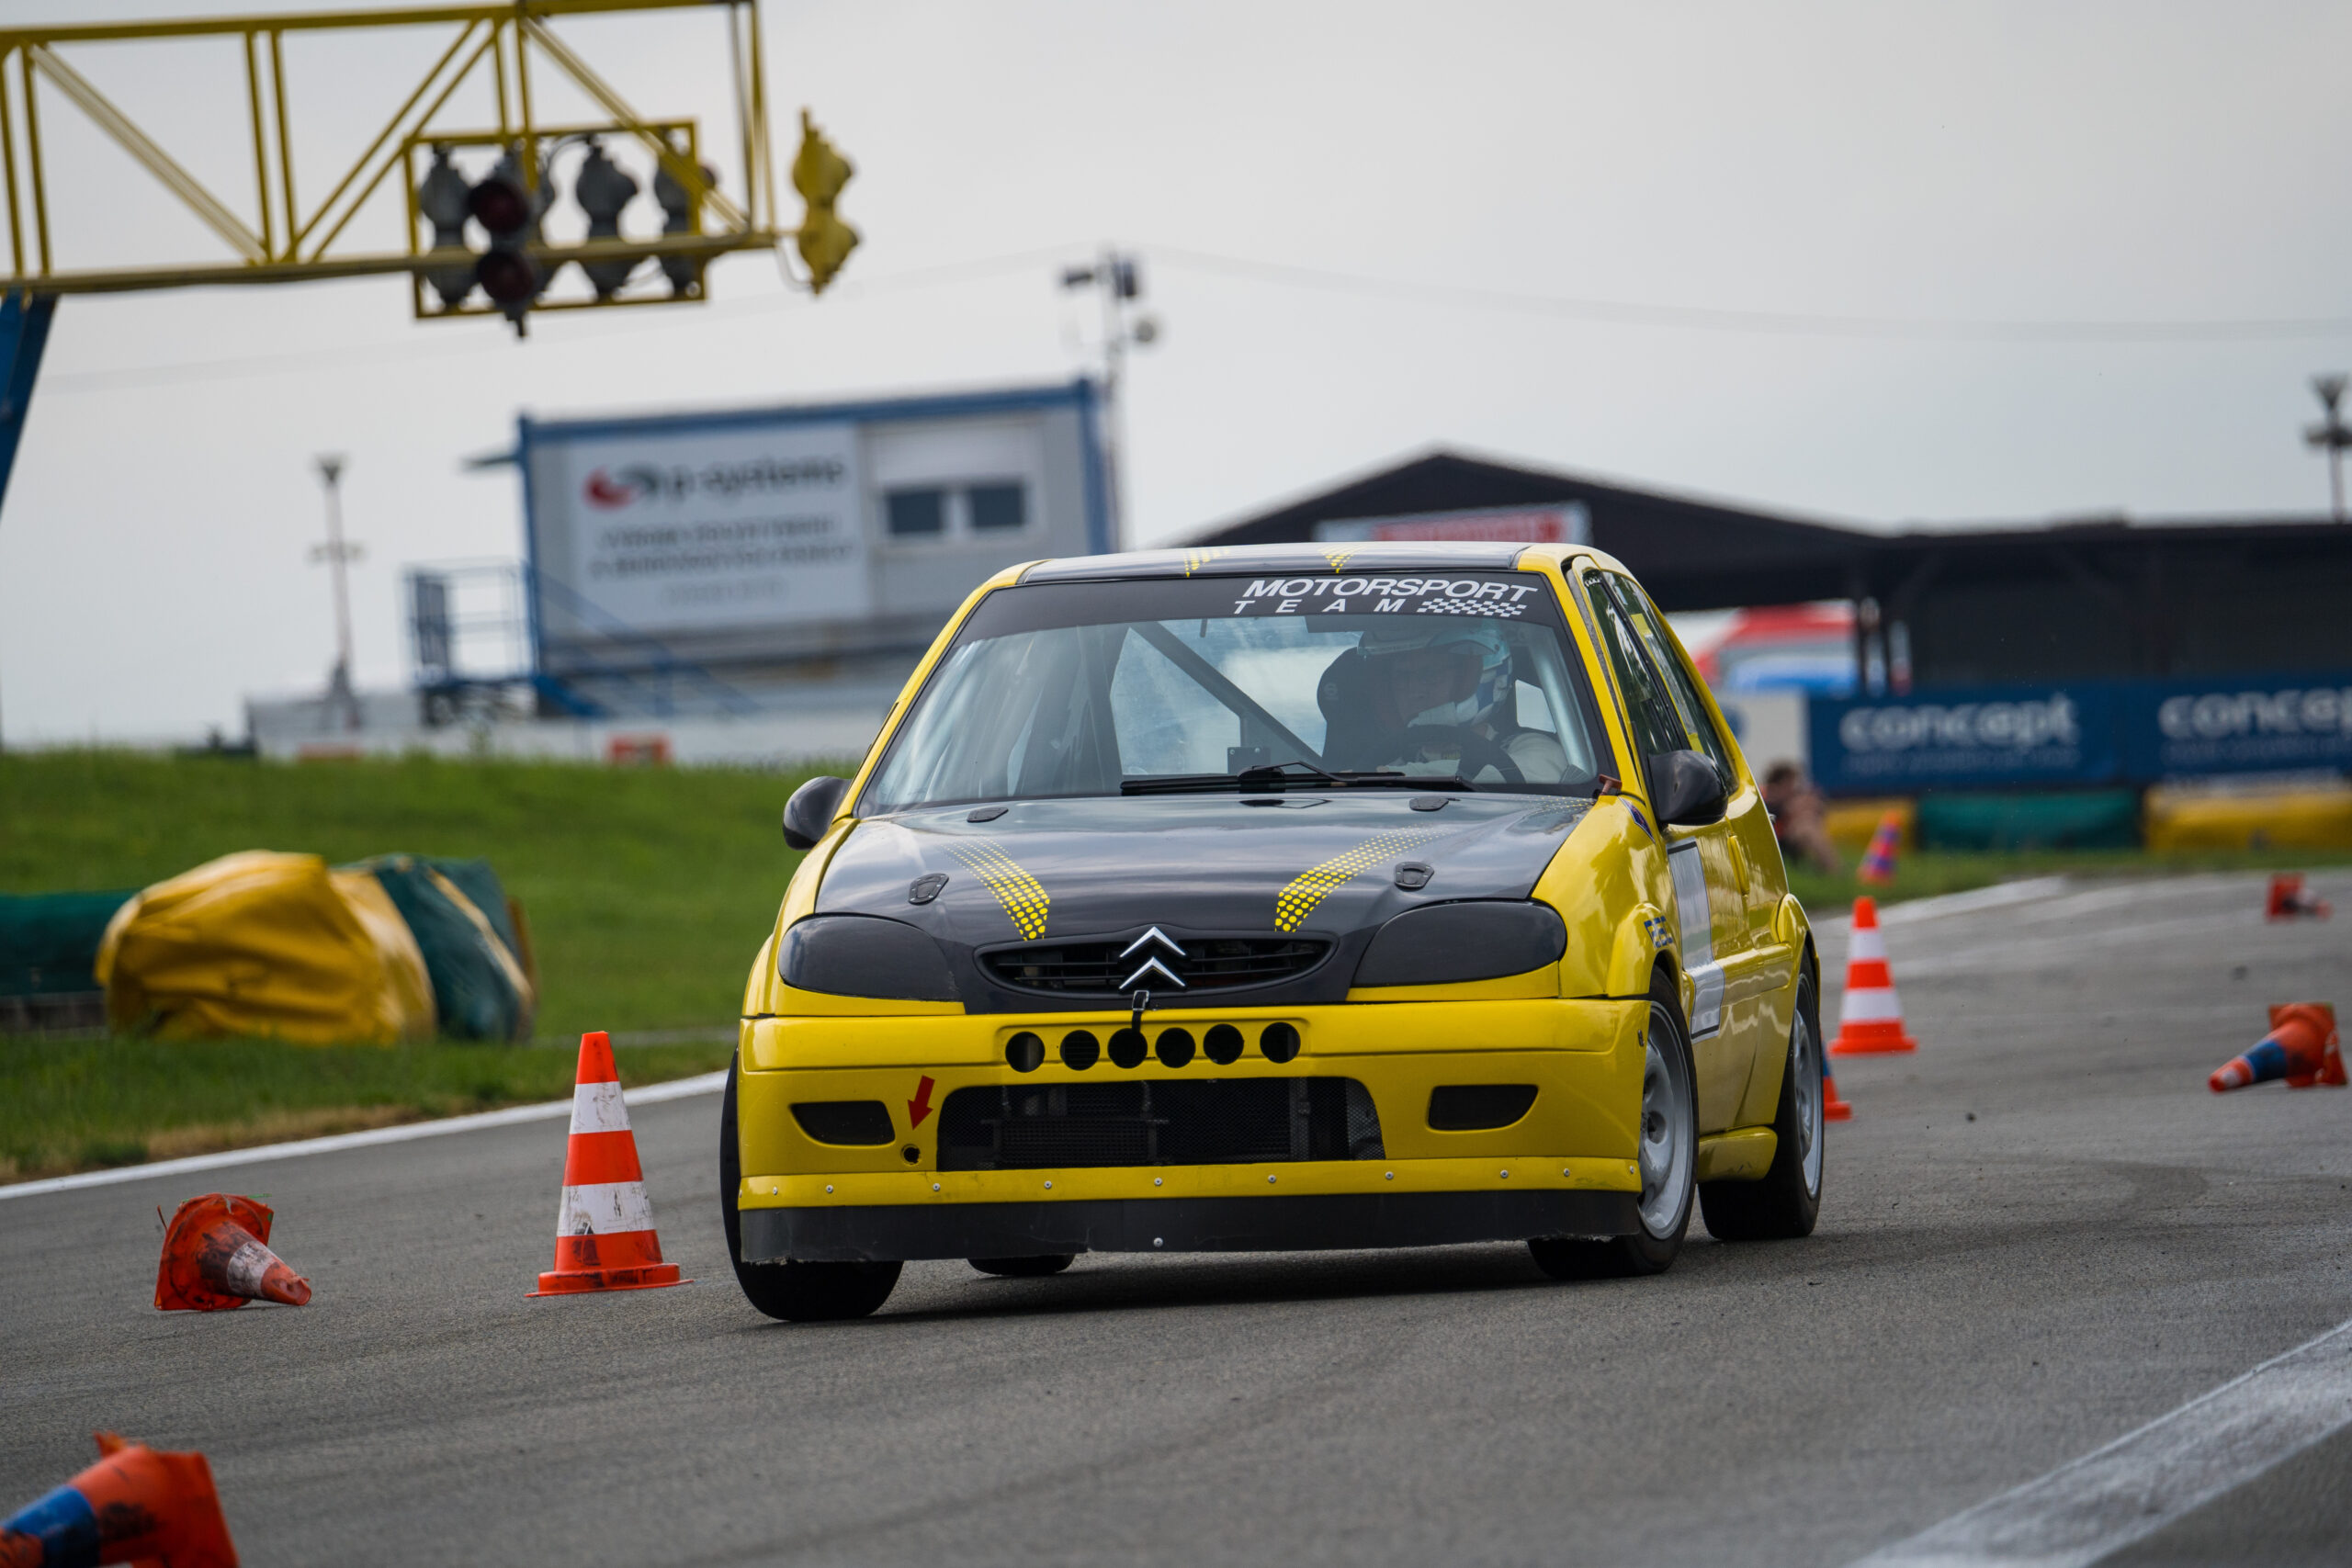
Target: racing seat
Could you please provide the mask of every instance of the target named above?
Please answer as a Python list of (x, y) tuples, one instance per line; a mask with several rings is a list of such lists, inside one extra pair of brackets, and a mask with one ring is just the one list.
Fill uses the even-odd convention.
[(1403, 753), (1404, 735), (1381, 723), (1372, 687), (1373, 674), (1368, 658), (1357, 649), (1343, 650), (1319, 677), (1317, 691), (1317, 705), (1327, 724), (1323, 750), (1326, 766), (1341, 772), (1368, 771), (1396, 761)]

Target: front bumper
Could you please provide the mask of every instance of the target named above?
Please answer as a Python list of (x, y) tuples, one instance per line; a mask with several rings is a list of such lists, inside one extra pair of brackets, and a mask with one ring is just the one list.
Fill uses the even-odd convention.
[[(737, 1118), (742, 1176), (737, 1193), (745, 1260), (1011, 1257), (1087, 1251), (1227, 1251), (1424, 1246), (1566, 1235), (1617, 1235), (1634, 1230), (1645, 1002), (1549, 998), (1349, 1004), (1259, 1013), (1238, 1009), (1153, 1010), (1146, 1032), (1233, 1022), (1250, 1043), (1239, 1062), (1068, 1068), (1053, 1052), (1062, 1033), (1083, 1027), (1103, 1037), (1129, 1021), (1120, 1013), (763, 1019), (744, 1023)], [(1352, 1077), (1369, 1091), (1380, 1119), (1382, 1157), (1230, 1164), (1139, 1164), (997, 1169), (939, 1169), (939, 1105), (959, 1089), (1255, 1077)], [(1508, 1127), (1469, 1132), (1432, 1130), (1427, 1113), (1434, 1088), (1475, 1084), (1532, 1084), (1538, 1092), (1527, 1113)], [(885, 1146), (817, 1144), (791, 1114), (796, 1102), (876, 1100), (889, 1109), (895, 1139)], [(1025, 1029), (1046, 1036), (1046, 1063), (1032, 1073), (1016, 1074), (1004, 1059), (1006, 1042)], [(1288, 1021), (1302, 1037), (1295, 1061), (1268, 1062), (1257, 1046), (1264, 1024)]]
[(1025, 1257), (1088, 1252), (1199, 1252), (1402, 1247), (1570, 1235), (1629, 1235), (1637, 1227), (1637, 1197), (1630, 1192), (1519, 1190), (1509, 1192), (1393, 1192), (1266, 1197), (1126, 1199), (743, 1210), (742, 1260), (868, 1260)]

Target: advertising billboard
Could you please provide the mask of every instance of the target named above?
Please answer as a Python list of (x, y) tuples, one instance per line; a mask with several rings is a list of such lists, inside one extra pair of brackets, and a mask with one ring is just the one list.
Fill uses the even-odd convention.
[(844, 423), (617, 434), (565, 443), (536, 481), (555, 493), (534, 499), (536, 539), (544, 557), (563, 558), (582, 617), (659, 637), (689, 629), (862, 615), (871, 607), (855, 427)]
[(1005, 566), (1025, 559), (1102, 552), (1114, 543), (1094, 387), (1081, 380), (1061, 385), (871, 400), (563, 420), (521, 419), (515, 457), (523, 471), (531, 642), (536, 674), (568, 682), (624, 680), (634, 672), (770, 671), (815, 659), (902, 657), (922, 648), (972, 589)]
[(2005, 686), (1810, 700), (1808, 719), (1812, 770), (1825, 791), (1853, 794), (1948, 788), (2087, 785), (2284, 771), (2352, 771), (2352, 671), (2328, 674), (2233, 676), (2176, 681), (2100, 680), (2050, 686)]
[(1817, 783), (1831, 793), (1901, 792), (1933, 786), (2030, 786), (2098, 782), (2112, 778), (2118, 768), (2115, 693), (2104, 683), (2088, 682), (2066, 687), (2035, 688), (2003, 687), (1845, 699), (1813, 698), (1809, 706), (1812, 768)]
[(1572, 502), (1552, 506), (1497, 508), (1320, 522), (1315, 525), (1315, 537), (1321, 542), (1417, 542), (1442, 541), (1514, 542), (1534, 544), (1589, 544), (1590, 514), (1583, 502)]
[(2132, 694), (2125, 743), (2127, 770), (2136, 778), (2301, 770), (2352, 770), (2352, 672), (2331, 675), (2211, 679), (2199, 682), (2143, 683)]

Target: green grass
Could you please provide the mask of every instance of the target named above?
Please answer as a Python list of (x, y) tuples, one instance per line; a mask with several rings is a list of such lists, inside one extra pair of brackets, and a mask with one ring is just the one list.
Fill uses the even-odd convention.
[[(158, 1043), (143, 1040), (50, 1042), (0, 1039), (0, 1180), (144, 1161), (564, 1098), (572, 1084), (575, 1056), (569, 1052), (445, 1044), (320, 1048), (264, 1042)], [(716, 1069), (729, 1060), (730, 1044), (620, 1046), (615, 1053), (624, 1084), (650, 1083)]]
[(2352, 863), (2352, 852), (2338, 851), (2204, 851), (2161, 856), (2139, 850), (2050, 850), (1976, 852), (1917, 852), (1899, 856), (1894, 885), (1874, 890), (1859, 884), (1850, 870), (1837, 876), (1792, 866), (1791, 888), (1816, 919), (1845, 912), (1858, 894), (1869, 892), (1882, 904), (1962, 891), (2020, 878), (2061, 874), (2109, 877), (2151, 876), (2216, 871), (2292, 869)]
[(253, 1042), (164, 1045), (144, 1041), (0, 1041), (0, 1179), (178, 1155), (562, 1096), (572, 1079), (571, 1043), (582, 1031), (694, 1032), (718, 1043), (620, 1047), (623, 1081), (654, 1081), (723, 1066), (746, 975), (799, 857), (783, 845), (777, 821), (784, 800), (807, 773), (403, 760), (287, 765), (89, 750), (0, 755), (0, 893), (142, 886), (235, 850), (316, 852), (335, 863), (394, 851), (487, 858), (527, 913), (541, 987), (536, 1050), (458, 1044), (322, 1049)]

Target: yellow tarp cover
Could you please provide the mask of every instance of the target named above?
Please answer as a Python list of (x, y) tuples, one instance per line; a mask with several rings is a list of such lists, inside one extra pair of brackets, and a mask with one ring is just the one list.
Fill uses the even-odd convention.
[(2185, 791), (2158, 787), (2148, 790), (2143, 802), (2144, 839), (2149, 850), (2168, 852), (2201, 850), (2293, 849), (2338, 850), (2352, 848), (2352, 790), (2342, 788), (2292, 788), (2273, 792), (2239, 794)]
[(226, 856), (145, 889), (114, 915), (96, 957), (96, 976), (106, 987), (109, 1024), (118, 1032), (143, 1032), (164, 1039), (266, 1037), (302, 1043), (382, 1043), (433, 1038), (436, 1015), (423, 953), (379, 883), (368, 872), (333, 872), (319, 855), (248, 852)]

